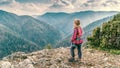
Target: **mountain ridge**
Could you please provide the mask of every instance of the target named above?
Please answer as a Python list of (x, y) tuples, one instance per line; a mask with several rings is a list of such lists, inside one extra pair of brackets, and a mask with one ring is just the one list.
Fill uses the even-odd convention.
[[(44, 48), (44, 46), (50, 43), (53, 44), (59, 40), (60, 40), (61, 36), (58, 30), (54, 28), (48, 24), (47, 24), (44, 22), (38, 20), (30, 16), (25, 15), (23, 16), (19, 16), (13, 13), (5, 12), (7, 11), (0, 10), (0, 27), (1, 25), (0, 34), (1, 34), (0, 39), (1, 40), (0, 45), (0, 54), (1, 54), (0, 58), (1, 58), (14, 52), (21, 51), (22, 51), (22, 48), (24, 52), (29, 52), (38, 50)], [(26, 49), (26, 50), (23, 49), (27, 48)], [(57, 36), (52, 36), (55, 35)], [(4, 51), (5, 50), (7, 51)]]
[[(112, 11), (114, 12), (110, 11), (112, 12), (107, 11), (103, 12), (105, 11), (83, 11), (81, 12), (70, 13), (66, 13), (62, 12), (64, 13), (58, 13), (60, 12), (56, 13), (51, 12), (53, 13), (48, 13), (38, 16), (37, 19), (44, 21), (53, 26), (63, 33), (64, 37), (65, 36), (70, 33), (72, 32), (72, 31), (73, 25), (72, 27), (74, 19), (80, 19), (82, 27), (86, 27), (84, 26), (90, 24), (90, 23), (103, 18), (114, 15), (115, 14), (119, 12), (116, 12)], [(65, 30), (62, 29), (63, 27), (64, 29)], [(59, 26), (60, 25), (62, 26)]]
[[(2, 10), (0, 11), (1, 13), (0, 14), (2, 14), (2, 16), (0, 16), (1, 20), (0, 21), (1, 24), (3, 24), (4, 26), (9, 27), (12, 30), (18, 33), (20, 35), (23, 33), (22, 30), (25, 30), (23, 29), (24, 24), (26, 24), (28, 27), (24, 28), (27, 29), (28, 27), (31, 27), (32, 28), (29, 23), (34, 24), (34, 27), (35, 27), (35, 24), (37, 27), (38, 25), (40, 26), (39, 29), (43, 28), (43, 27), (46, 27), (46, 29), (48, 29), (48, 30), (50, 29), (53, 30), (53, 33), (56, 33), (57, 34), (58, 33), (59, 34), (59, 31), (58, 31), (51, 26), (45, 23), (45, 22), (43, 22), (32, 17), (27, 15), (19, 16), (18, 15), (11, 13)], [(48, 31), (44, 31), (44, 33), (46, 34), (45, 32), (48, 32)], [(28, 23), (28, 24), (25, 23)], [(44, 28), (45, 29), (45, 28)], [(35, 29), (34, 29), (35, 30)], [(56, 32), (55, 32), (56, 31)], [(40, 33), (39, 33), (40, 34)], [(51, 33), (50, 33), (51, 34)], [(59, 36), (60, 36), (60, 35)]]

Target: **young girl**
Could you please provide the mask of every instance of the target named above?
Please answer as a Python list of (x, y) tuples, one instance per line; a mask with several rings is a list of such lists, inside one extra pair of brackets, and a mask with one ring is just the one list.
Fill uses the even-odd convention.
[(73, 62), (75, 59), (75, 55), (74, 50), (77, 46), (78, 54), (78, 58), (81, 62), (82, 54), (81, 49), (81, 45), (83, 42), (83, 40), (81, 38), (83, 32), (81, 27), (80, 26), (80, 20), (76, 19), (75, 21), (74, 19), (74, 32), (71, 40), (72, 44), (71, 49), (70, 47), (71, 57), (69, 60), (71, 62)]

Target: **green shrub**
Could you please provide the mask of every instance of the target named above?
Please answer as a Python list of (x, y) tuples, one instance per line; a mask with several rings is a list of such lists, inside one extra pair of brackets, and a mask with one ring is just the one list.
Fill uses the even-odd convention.
[(49, 44), (45, 46), (45, 49), (52, 49), (52, 45), (50, 44)]
[(116, 14), (118, 15), (115, 15), (113, 19), (105, 23), (100, 27), (95, 28), (93, 31), (92, 35), (87, 38), (88, 42), (88, 45), (89, 43), (90, 47), (95, 48), (99, 48), (103, 50), (107, 50), (111, 53), (113, 53), (117, 52), (117, 55), (119, 53), (120, 55), (120, 50), (119, 52), (120, 48), (120, 14)]

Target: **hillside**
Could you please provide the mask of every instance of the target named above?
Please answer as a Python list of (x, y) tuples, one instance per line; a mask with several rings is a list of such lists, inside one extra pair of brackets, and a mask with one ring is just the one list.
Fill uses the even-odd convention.
[(8, 28), (1, 24), (0, 25), (0, 58), (4, 58), (2, 57), (12, 54), (10, 53), (21, 51), (26, 52), (30, 52), (35, 51), (41, 48), (39, 47), (34, 43), (27, 40), (23, 38), (22, 38), (14, 32)]
[[(84, 33), (82, 37), (84, 40), (85, 43), (87, 41), (86, 38), (91, 35), (93, 30), (97, 27), (102, 25), (103, 23), (108, 21), (112, 19), (114, 17), (112, 16), (108, 17), (106, 17), (102, 19), (95, 21), (91, 23), (90, 24), (83, 28)], [(69, 36), (65, 38), (57, 43), (56, 44), (55, 48), (56, 47), (60, 47), (61, 46), (65, 47), (70, 46), (70, 41), (72, 34), (69, 34), (71, 35), (67, 35)]]
[[(0, 11), (0, 58), (4, 57), (5, 56), (14, 52), (20, 51), (27, 52), (35, 51), (41, 49), (42, 49), (46, 46), (44, 45), (50, 44), (54, 44), (59, 40), (61, 39), (61, 34), (58, 30), (46, 23), (29, 16), (19, 16), (15, 14), (1, 10)], [(55, 35), (57, 36), (54, 36)]]
[(95, 21), (102, 19), (106, 17), (112, 16), (117, 13), (119, 12), (114, 12), (110, 11), (112, 12), (107, 11), (109, 12), (105, 11), (107, 12), (103, 11), (97, 11), (99, 12), (95, 11), (97, 12), (93, 11), (83, 11), (79, 12), (69, 13), (64, 13), (60, 12), (59, 14), (59, 12), (57, 13), (51, 12), (50, 14), (50, 12), (45, 14), (41, 16), (36, 17), (40, 20), (44, 21), (53, 26), (63, 33), (63, 37), (69, 34), (71, 34), (73, 26), (72, 27), (73, 23), (73, 20), (76, 19), (76, 18), (81, 20), (81, 24), (83, 28), (84, 27), (89, 24)]
[[(83, 48), (82, 50), (83, 54), (83, 57), (81, 63), (80, 61), (72, 62), (74, 63), (68, 62), (68, 58), (70, 57), (69, 48), (65, 48), (61, 47), (62, 48), (53, 49), (49, 49), (51, 50), (46, 49), (39, 51), (26, 54), (22, 52), (18, 52), (3, 58), (4, 59), (0, 61), (0, 68), (120, 68), (120, 55), (113, 55), (103, 51), (94, 50), (92, 49), (87, 49)], [(77, 60), (77, 55), (76, 58)]]
[[(41, 21), (29, 16), (19, 16), (15, 14), (0, 10), (0, 15), (1, 15), (0, 17), (1, 21), (0, 19), (0, 24), (2, 24), (7, 27), (9, 28), (18, 34), (22, 37), (35, 43), (38, 45), (43, 46), (47, 45), (49, 43), (53, 44), (54, 42), (55, 44), (56, 40), (60, 40), (61, 36), (59, 31), (51, 26), (47, 24), (46, 23)], [(57, 36), (54, 36), (55, 35)]]
[(112, 19), (113, 19), (114, 15), (112, 16), (106, 17), (104, 18), (93, 22), (83, 28), (84, 32), (83, 37), (84, 41), (87, 41), (86, 38), (91, 35), (93, 30), (97, 27), (103, 26), (101, 25), (106, 22), (107, 22)]

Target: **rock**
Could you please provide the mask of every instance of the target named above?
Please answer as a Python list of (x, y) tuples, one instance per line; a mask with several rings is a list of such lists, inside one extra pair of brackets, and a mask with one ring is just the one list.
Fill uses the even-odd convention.
[(0, 68), (11, 68), (11, 63), (7, 61), (4, 61), (0, 62)]
[(103, 59), (105, 62), (109, 59), (107, 57)]
[(40, 61), (37, 59), (40, 59), (36, 56), (28, 56), (28, 60), (29, 58), (34, 66), (35, 65)]
[(39, 66), (45, 67), (53, 64), (51, 63), (49, 58), (43, 58), (39, 59), (39, 62), (37, 62), (41, 65)]
[(61, 66), (61, 68), (71, 68), (73, 67), (66, 65), (68, 64), (62, 63)]
[(57, 68), (59, 67), (55, 64), (54, 64), (49, 67), (51, 68)]
[(54, 61), (54, 62), (59, 63), (63, 62), (61, 61), (63, 60), (59, 57), (60, 58), (56, 58)]
[[(0, 61), (0, 68), (120, 68), (120, 55), (116, 55), (110, 54), (109, 53), (96, 50), (92, 49), (82, 49), (83, 56), (82, 58), (82, 62), (77, 61), (72, 63), (68, 62), (68, 60), (71, 56), (70, 55), (70, 48), (66, 48), (60, 47), (62, 48), (52, 49), (43, 49), (43, 50), (30, 53), (26, 54), (22, 52), (18, 52), (6, 57), (1, 60)], [(75, 50), (75, 59), (78, 59), (77, 52), (77, 50)]]
[(14, 66), (14, 68), (34, 68), (33, 64), (32, 63), (29, 59), (25, 59), (24, 61), (19, 63), (19, 64)]

